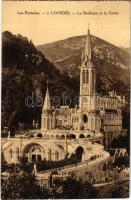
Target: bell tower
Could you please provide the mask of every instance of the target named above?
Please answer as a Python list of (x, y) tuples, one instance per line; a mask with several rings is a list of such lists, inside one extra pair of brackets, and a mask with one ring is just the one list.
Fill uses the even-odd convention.
[(89, 101), (91, 97), (95, 96), (95, 84), (96, 80), (95, 75), (95, 69), (92, 62), (92, 56), (91, 39), (90, 30), (88, 29), (87, 35), (86, 37), (85, 46), (82, 52), (82, 62), (80, 70), (80, 107), (81, 109), (85, 107), (87, 108), (88, 106), (88, 111), (91, 107), (90, 103)]
[(42, 111), (41, 122), (41, 129), (44, 130), (50, 130), (55, 128), (55, 118), (54, 113), (52, 109), (50, 98), (48, 86), (48, 81), (47, 83), (47, 88), (45, 98), (43, 107)]
[(95, 113), (96, 111), (95, 101), (96, 97), (95, 90), (96, 82), (96, 78), (95, 69), (92, 62), (92, 54), (91, 39), (90, 30), (88, 29), (87, 35), (86, 37), (85, 44), (84, 48), (82, 52), (82, 58), (80, 70), (80, 93), (79, 102), (80, 124), (79, 126), (82, 131), (82, 129), (86, 130), (88, 129), (92, 130), (96, 130), (99, 128), (96, 128), (96, 121), (100, 119), (95, 119), (97, 118)]

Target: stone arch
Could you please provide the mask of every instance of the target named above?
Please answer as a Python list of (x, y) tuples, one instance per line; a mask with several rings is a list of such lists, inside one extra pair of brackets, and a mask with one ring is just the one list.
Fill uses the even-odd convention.
[(42, 154), (42, 150), (41, 150), (40, 146), (37, 145), (37, 146), (32, 147), (30, 150), (31, 156), (31, 160), (32, 162), (41, 161), (43, 156)]
[(61, 137), (58, 135), (56, 135), (56, 138), (59, 139)]
[(82, 156), (84, 152), (84, 148), (82, 146), (78, 146), (76, 149), (76, 151), (75, 151), (77, 159), (80, 161), (82, 160)]
[(52, 133), (51, 138), (54, 138), (54, 135)]
[(31, 162), (36, 162), (42, 160), (44, 157), (45, 153), (43, 148), (40, 144), (36, 143), (30, 143), (24, 147), (23, 152), (23, 157), (24, 157), (26, 161)]
[[(57, 156), (59, 160), (62, 159), (64, 159), (65, 155), (64, 147), (63, 146), (56, 143), (54, 143), (50, 145), (49, 145), (46, 143), (43, 144), (45, 145), (42, 145), (36, 142), (32, 142), (31, 144), (31, 142), (25, 146), (22, 152), (23, 152), (22, 157), (24, 157), (26, 161), (31, 162), (29, 163), (34, 162), (35, 162), (36, 159), (36, 162), (42, 160), (46, 159), (47, 160), (55, 160), (55, 151), (58, 151), (59, 153), (59, 155)], [(40, 151), (37, 151), (37, 152), (34, 150), (33, 152), (33, 147), (39, 147), (40, 149)], [(37, 154), (36, 156), (33, 156), (33, 162), (32, 159), (32, 154), (35, 154), (35, 151)], [(40, 154), (41, 155), (41, 159), (40, 156), (37, 156)]]
[(83, 114), (82, 116), (82, 120), (85, 124), (86, 123), (88, 122), (88, 118), (86, 114)]
[(39, 138), (43, 138), (43, 134), (42, 133), (38, 133), (37, 136)]
[(28, 136), (30, 137), (28, 138), (34, 138), (34, 135), (32, 134)]
[(80, 134), (79, 137), (80, 138), (85, 138), (85, 135), (84, 134)]
[(76, 139), (76, 135), (74, 134), (70, 134), (69, 137), (71, 139)]
[(65, 135), (63, 135), (62, 134), (61, 139), (65, 139)]
[(89, 134), (87, 134), (86, 137), (89, 138), (92, 136)]

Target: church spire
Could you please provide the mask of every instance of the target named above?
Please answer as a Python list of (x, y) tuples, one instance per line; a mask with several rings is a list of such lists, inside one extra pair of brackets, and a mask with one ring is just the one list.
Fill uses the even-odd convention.
[(48, 80), (47, 82), (47, 88), (44, 102), (43, 110), (50, 110), (51, 108), (51, 104), (49, 92), (48, 85)]
[(87, 61), (91, 61), (91, 37), (89, 27), (88, 28), (86, 39), (84, 51), (83, 54), (84, 52), (84, 59)]

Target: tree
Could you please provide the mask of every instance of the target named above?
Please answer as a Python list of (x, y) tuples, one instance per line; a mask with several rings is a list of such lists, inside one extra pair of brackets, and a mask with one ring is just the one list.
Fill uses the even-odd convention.
[(127, 187), (127, 188), (123, 186), (123, 185), (119, 183), (119, 184), (115, 186), (112, 192), (112, 197), (110, 198), (129, 198), (129, 187)]
[(126, 136), (119, 135), (118, 138), (114, 138), (111, 142), (111, 143), (108, 147), (113, 149), (116, 148), (126, 148), (128, 153), (129, 153), (129, 149), (130, 145), (129, 146), (130, 137), (129, 139), (130, 134), (128, 129), (128, 132)]
[(129, 167), (129, 157), (127, 156), (119, 156), (116, 160), (114, 164), (116, 165), (114, 166), (122, 167), (123, 165), (127, 167)]
[(42, 198), (43, 199), (47, 199), (49, 196), (48, 191), (44, 188), (41, 189), (39, 185), (38, 185), (36, 181), (35, 176), (30, 173), (26, 173), (26, 172), (20, 170), (18, 167), (13, 169), (15, 170), (11, 173), (10, 174), (8, 178), (2, 179), (1, 189), (1, 193), (2, 199), (38, 199)]
[(67, 178), (69, 179), (63, 181), (59, 180), (55, 180), (54, 182), (57, 188), (59, 188), (61, 191), (61, 196), (59, 196), (60, 198), (65, 199), (83, 199), (92, 198), (96, 198), (98, 197), (98, 193), (89, 182), (85, 181), (85, 182), (79, 179), (79, 180), (69, 177), (71, 178)]

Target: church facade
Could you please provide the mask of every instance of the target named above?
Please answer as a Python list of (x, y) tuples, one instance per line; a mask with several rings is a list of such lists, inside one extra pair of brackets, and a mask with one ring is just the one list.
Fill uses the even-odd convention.
[(82, 56), (80, 70), (80, 86), (79, 105), (74, 108), (70, 108), (69, 106), (62, 106), (58, 109), (51, 108), (51, 105), (48, 87), (47, 88), (44, 104), (42, 111), (41, 124), (41, 130), (50, 130), (54, 129), (58, 127), (63, 127), (73, 129), (77, 136), (77, 132), (81, 131), (86, 132), (84, 131), (90, 130), (94, 132), (98, 132), (103, 131), (105, 132), (105, 140), (106, 146), (112, 141), (114, 137), (118, 137), (122, 130), (122, 109), (125, 104), (125, 98), (117, 95), (114, 91), (109, 92), (108, 96), (99, 96), (96, 92), (96, 71), (92, 61), (92, 54), (91, 37), (89, 29), (86, 37), (85, 46), (82, 52)]

